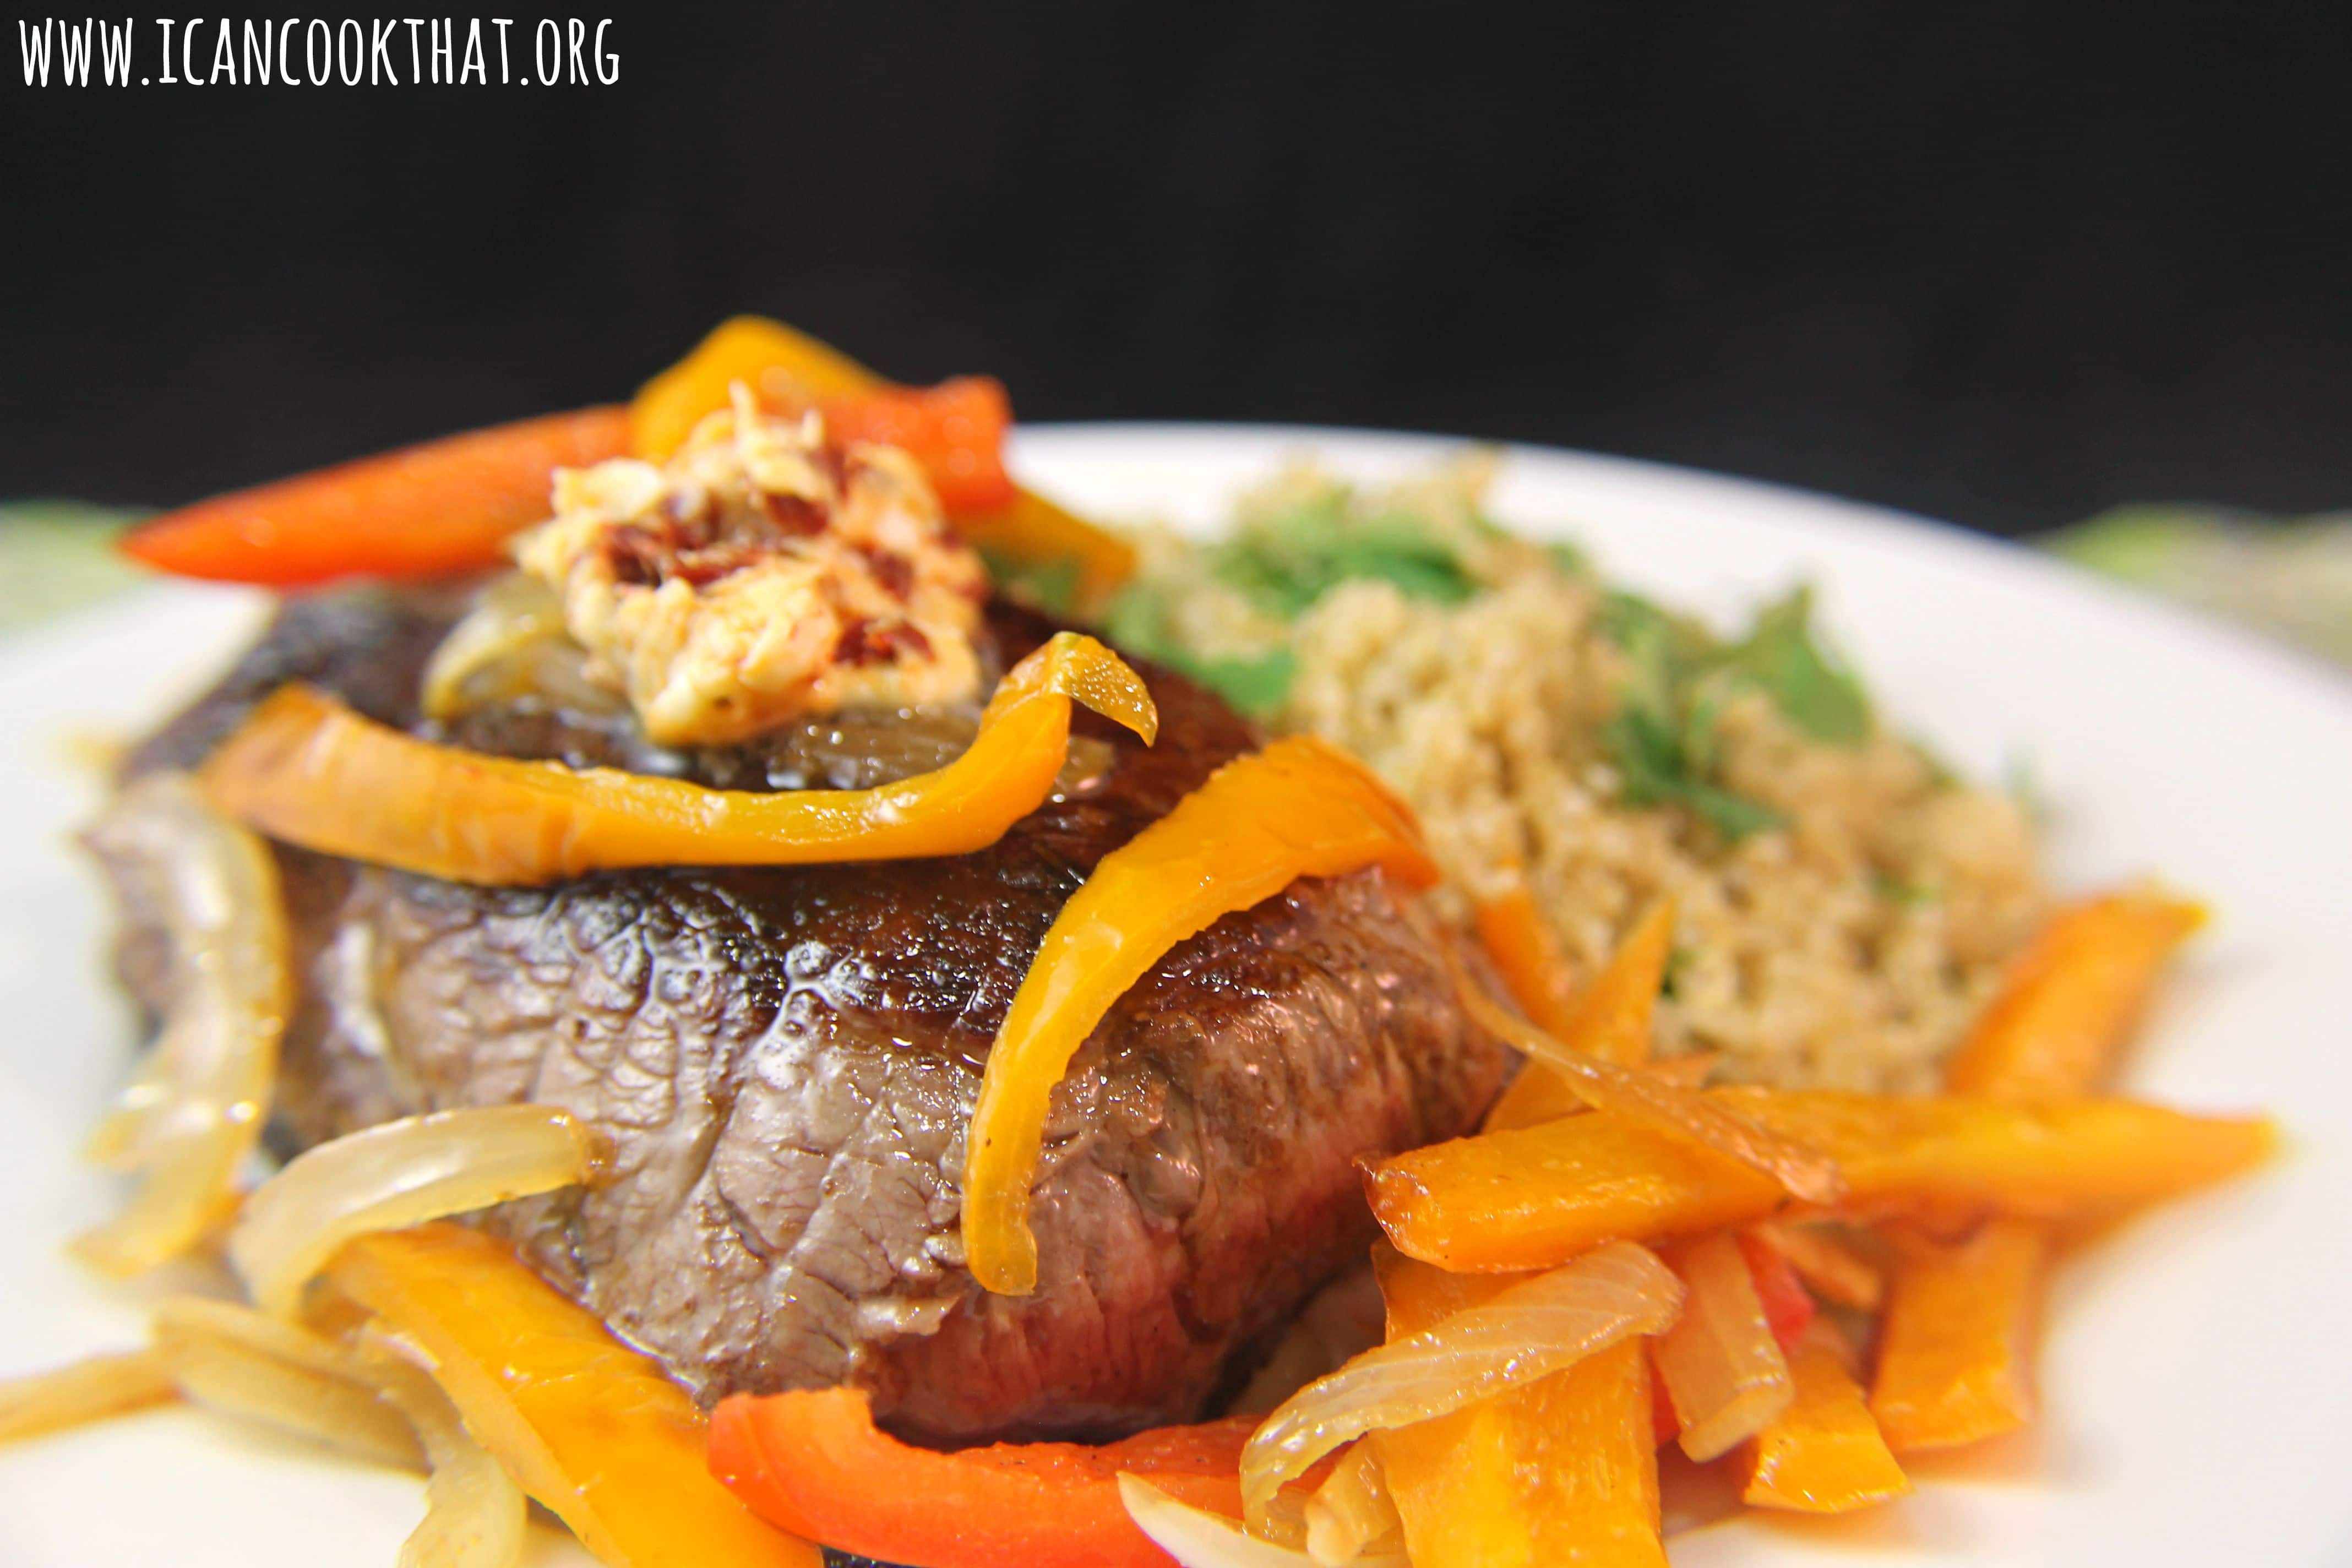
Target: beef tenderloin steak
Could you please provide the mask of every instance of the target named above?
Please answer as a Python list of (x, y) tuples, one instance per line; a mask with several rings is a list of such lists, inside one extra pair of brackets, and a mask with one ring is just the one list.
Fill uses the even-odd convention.
[[(1215, 697), (1169, 671), (1142, 667), (1162, 717), (1156, 746), (1085, 714), (1076, 728), (1096, 767), (984, 851), (954, 858), (797, 868), (669, 868), (608, 873), (536, 889), (479, 889), (281, 848), (301, 992), (280, 1070), (278, 1142), (296, 1148), (415, 1111), (527, 1101), (564, 1108), (610, 1141), (609, 1180), (505, 1205), (485, 1216), (541, 1273), (667, 1366), (700, 1399), (848, 1383), (867, 1388), (885, 1424), (925, 1441), (1109, 1436), (1199, 1415), (1322, 1281), (1361, 1257), (1373, 1234), (1353, 1162), (1466, 1131), (1502, 1080), (1509, 1053), (1461, 1014), (1428, 917), (1378, 869), (1300, 883), (1178, 945), (1094, 1029), (1054, 1096), (1033, 1210), (1041, 1279), (1028, 1298), (990, 1296), (965, 1271), (958, 1224), (964, 1132), (993, 1035), (1054, 915), (1096, 864), (1254, 741)], [(383, 721), (436, 734), (415, 711), (420, 667), (457, 607), (457, 595), (368, 590), (296, 598), (220, 685), (135, 752), (130, 769), (194, 765), (257, 700), (287, 679), (310, 679)], [(873, 765), (826, 752), (819, 725), (721, 752), (656, 753), (624, 724), (526, 702), (472, 715), (453, 737), (482, 750), (682, 774), (730, 787), (872, 783)], [(1027, 653), (1051, 628), (1000, 605), (987, 629), (996, 668)], [(152, 1007), (168, 1000), (131, 896), (124, 976)]]

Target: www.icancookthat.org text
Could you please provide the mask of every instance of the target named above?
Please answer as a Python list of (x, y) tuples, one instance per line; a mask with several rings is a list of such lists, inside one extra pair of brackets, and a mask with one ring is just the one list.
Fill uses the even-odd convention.
[(621, 77), (613, 18), (543, 18), (523, 21), (507, 17), (196, 18), (18, 18), (17, 34), (24, 83), (30, 88), (144, 87), (615, 85)]

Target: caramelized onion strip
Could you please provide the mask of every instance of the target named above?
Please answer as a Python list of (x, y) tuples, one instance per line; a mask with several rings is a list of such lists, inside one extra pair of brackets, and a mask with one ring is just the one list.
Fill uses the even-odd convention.
[(0, 1382), (0, 1443), (23, 1439), (100, 1420), (174, 1399), (178, 1392), (163, 1356), (152, 1348), (92, 1355), (51, 1370)]
[(599, 1167), (598, 1143), (592, 1131), (561, 1110), (524, 1104), (439, 1111), (376, 1125), (310, 1149), (250, 1194), (228, 1244), (231, 1259), (259, 1308), (283, 1317), (296, 1311), (303, 1288), (352, 1236), (401, 1228), (590, 1180)]
[(1320, 1568), (1339, 1568), (1385, 1550), (1392, 1552), (1402, 1545), (1402, 1521), (1389, 1491), (1379, 1454), (1372, 1444), (1360, 1441), (1337, 1465), (1307, 1502), (1305, 1513), (1307, 1552)]
[(379, 1396), (373, 1384), (339, 1346), (296, 1326), (231, 1302), (200, 1298), (173, 1298), (159, 1305), (154, 1319), (154, 1342), (181, 1393), (197, 1404), (314, 1439), (374, 1463), (400, 1468), (421, 1468), (422, 1454), (406, 1418)]
[(234, 1202), (237, 1173), (255, 1148), (268, 1109), (290, 992), (288, 935), (275, 860), (257, 835), (215, 813), (185, 774), (153, 773), (127, 785), (89, 837), (92, 849), (133, 879), (170, 942), (174, 974), (165, 1026), (119, 1101), (93, 1135), (89, 1152), (101, 1163), (139, 1173), (139, 1185), (117, 1217), (75, 1239), (75, 1253), (110, 1275), (141, 1272), (190, 1248)]
[(1449, 947), (1444, 953), (1465, 1008), (1475, 1023), (1559, 1074), (1591, 1108), (1664, 1135), (1714, 1150), (1774, 1178), (1791, 1194), (1810, 1203), (1830, 1205), (1844, 1194), (1846, 1182), (1834, 1159), (1771, 1130), (1706, 1096), (1650, 1071), (1627, 1068), (1572, 1050), (1491, 999)]
[[(1316, 1561), (1300, 1550), (1252, 1537), (1230, 1519), (1180, 1500), (1139, 1476), (1122, 1472), (1118, 1482), (1122, 1501), (1137, 1526), (1182, 1568), (1312, 1568)], [(1409, 1568), (1405, 1557), (1400, 1555), (1355, 1558), (1356, 1568)]]
[(495, 1458), (467, 1432), (453, 1403), (415, 1359), (420, 1352), (392, 1336), (372, 1329), (362, 1335), (355, 1350), (358, 1363), (385, 1398), (407, 1418), (430, 1464), (425, 1515), (401, 1548), (396, 1568), (510, 1568), (520, 1560), (526, 1540), (529, 1500)]

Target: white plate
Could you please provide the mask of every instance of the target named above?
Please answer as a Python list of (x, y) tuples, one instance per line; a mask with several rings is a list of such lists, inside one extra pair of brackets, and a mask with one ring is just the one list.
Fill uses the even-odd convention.
[[(1783, 490), (1612, 459), (1521, 448), (1506, 464), (1495, 507), (1521, 529), (1577, 539), (1621, 580), (1725, 617), (1804, 577), (1820, 584), (1825, 617), (1892, 710), (1980, 777), (2025, 758), (2059, 812), (2052, 848), (2058, 879), (2082, 887), (2152, 869), (2211, 899), (2221, 919), (2166, 995), (2130, 1077), (2135, 1090), (2194, 1108), (2276, 1110), (2288, 1130), (2288, 1153), (2271, 1172), (2145, 1219), (2063, 1273), (2043, 1357), (2047, 1415), (2032, 1438), (1917, 1468), (1918, 1495), (1863, 1520), (1822, 1525), (1746, 1520), (1675, 1541), (1678, 1565), (1919, 1563), (2337, 1565), (2352, 1561), (2352, 687), (2329, 671), (2014, 550), (1891, 514)], [(249, 595), (176, 586), (146, 591), (0, 645), (0, 1374), (136, 1340), (141, 1295), (95, 1284), (58, 1258), (63, 1238), (105, 1211), (113, 1185), (74, 1163), (74, 1147), (127, 1059), (129, 1022), (100, 969), (105, 920), (93, 881), (67, 842), (93, 796), (69, 759), (72, 735), (125, 731), (199, 684), (255, 619)], [(177, 1411), (0, 1451), (0, 1563), (387, 1564), (417, 1510), (417, 1487)], [(1083, 509), (1213, 525), (1234, 490), (1307, 448), (1349, 476), (1394, 475), (1454, 448), (1433, 438), (1257, 428), (1086, 426), (1024, 431), (1016, 453), (1024, 474)], [(541, 1561), (585, 1561), (543, 1531)]]

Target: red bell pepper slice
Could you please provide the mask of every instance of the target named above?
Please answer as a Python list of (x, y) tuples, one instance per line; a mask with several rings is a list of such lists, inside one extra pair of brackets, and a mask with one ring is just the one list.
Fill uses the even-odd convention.
[(829, 442), (867, 442), (901, 447), (913, 457), (929, 480), (946, 514), (952, 519), (993, 512), (1011, 505), (1018, 492), (1003, 462), (1003, 447), (1013, 418), (1003, 385), (991, 377), (969, 376), (951, 379), (934, 387), (887, 387), (819, 401)]
[(883, 1562), (953, 1564), (958, 1568), (1167, 1568), (1170, 1559), (1133, 1524), (1118, 1493), (1117, 1475), (1131, 1471), (1187, 1503), (1238, 1519), (1242, 1509), (1238, 1466), (1254, 1418), (1159, 1428), (1103, 1447), (1059, 1443), (1003, 1444), (945, 1453), (904, 1444), (876, 1428), (863, 1391), (840, 1388), (727, 1398), (714, 1411), (709, 1439), (710, 1470), (762, 1519), (803, 1537)]
[(1815, 1301), (1785, 1256), (1763, 1238), (1743, 1229), (1736, 1239), (1755, 1282), (1766, 1319), (1784, 1354), (1789, 1353), (1817, 1312)]
[(585, 467), (627, 451), (627, 409), (608, 405), (471, 431), (211, 499), (152, 520), (125, 536), (121, 550), (143, 564), (181, 576), (289, 588), (355, 575), (415, 578), (470, 570), (495, 563), (509, 535), (549, 516), (551, 475), (558, 467)]

